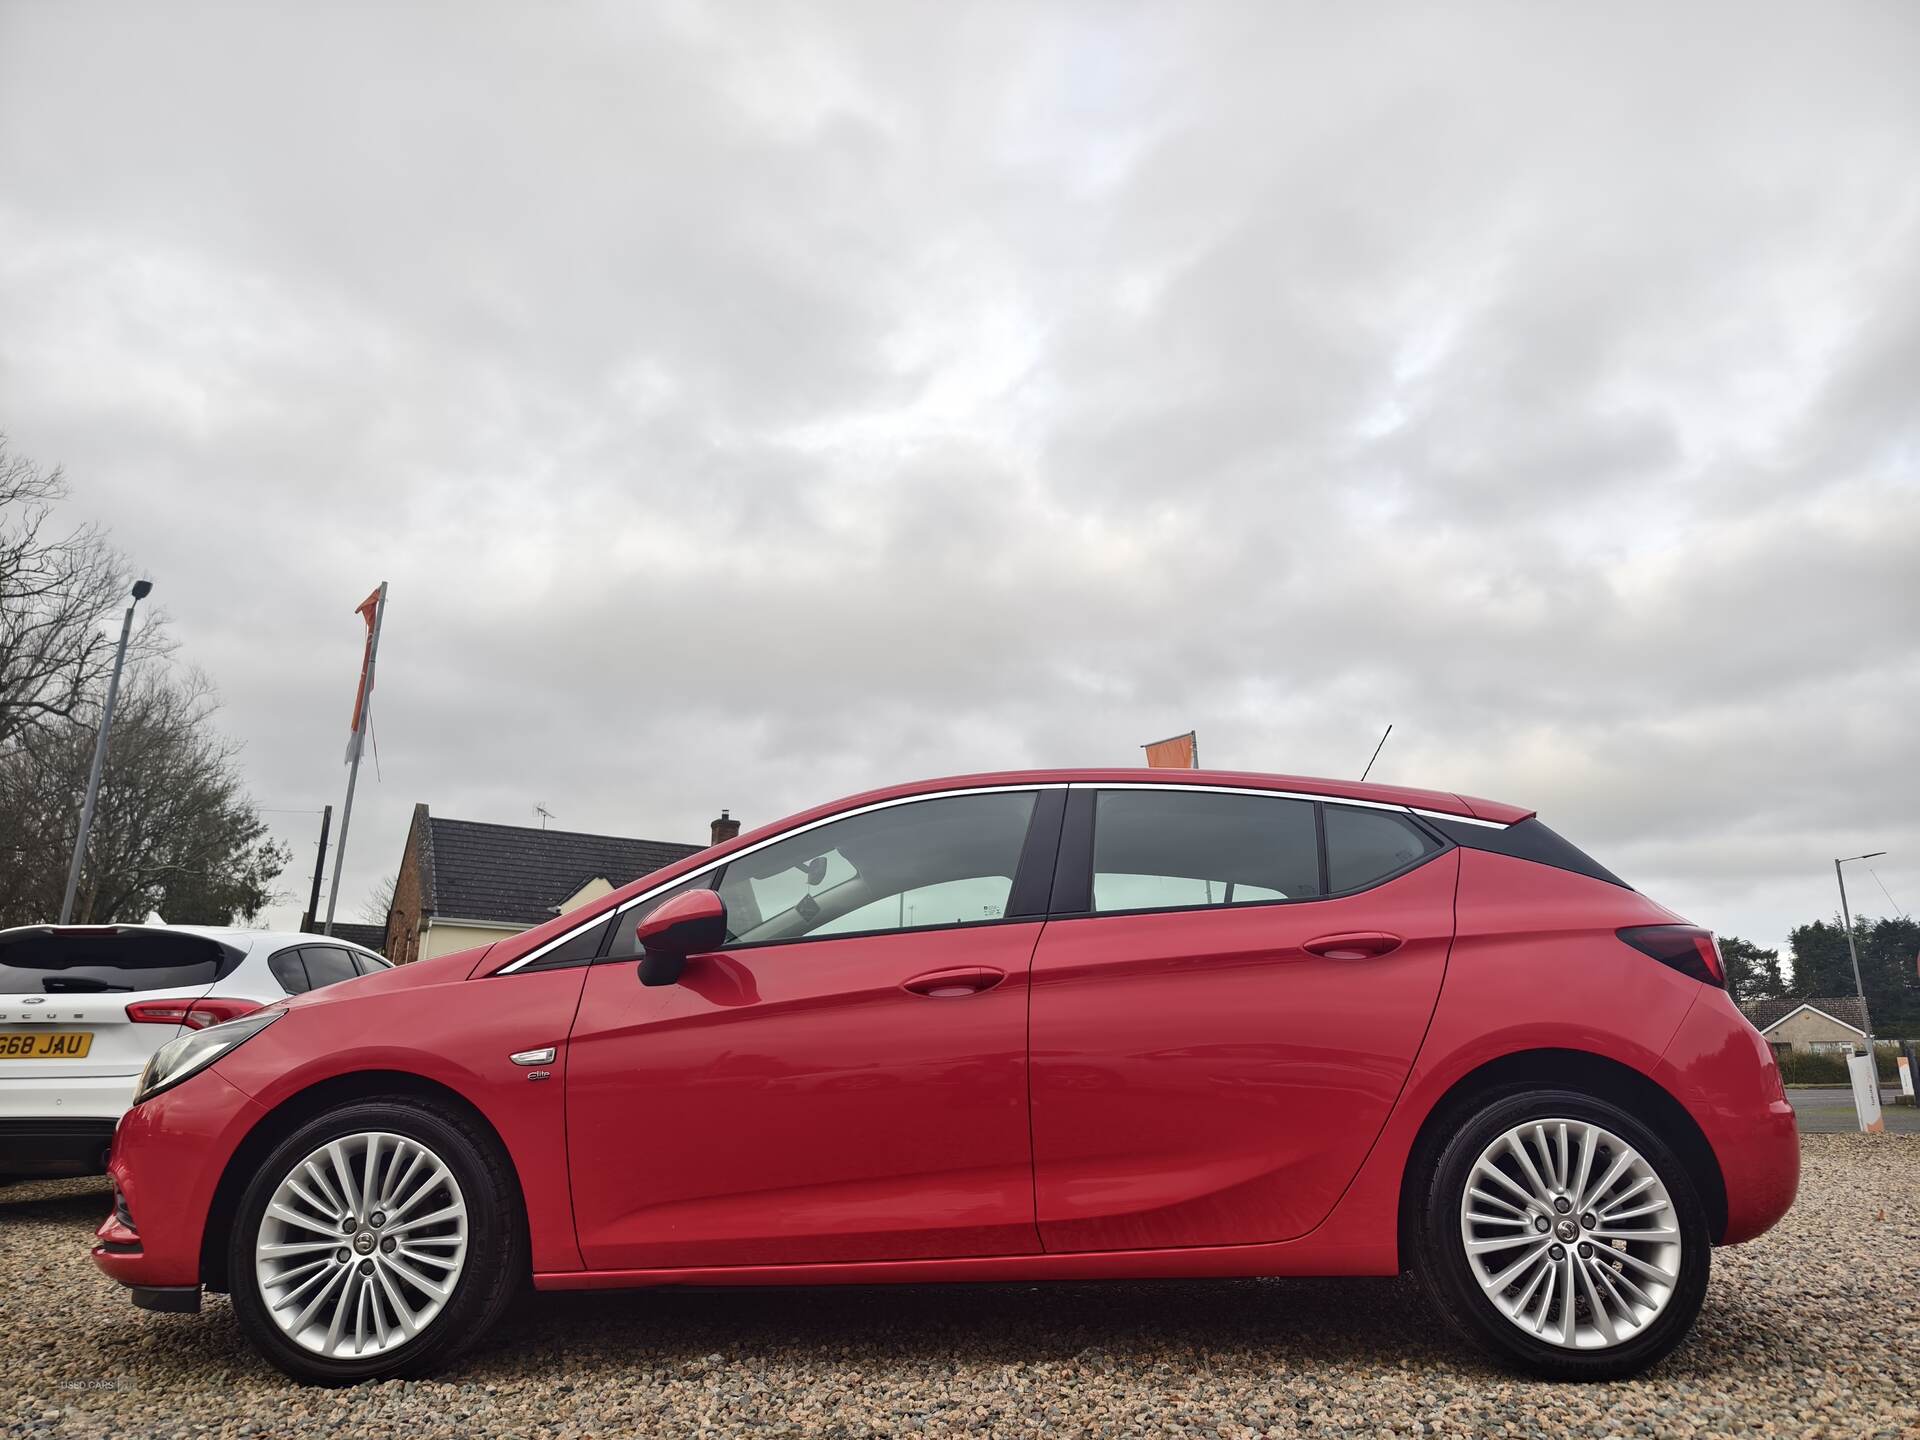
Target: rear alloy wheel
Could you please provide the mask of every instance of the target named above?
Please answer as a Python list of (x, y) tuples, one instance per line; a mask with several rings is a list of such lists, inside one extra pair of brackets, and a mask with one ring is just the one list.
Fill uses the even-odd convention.
[(1419, 1270), (1435, 1300), (1465, 1330), (1504, 1358), (1555, 1378), (1606, 1379), (1634, 1373), (1666, 1354), (1685, 1336), (1704, 1297), (1710, 1243), (1703, 1210), (1685, 1171), (1659, 1137), (1617, 1107), (1571, 1092), (1536, 1093), (1495, 1100), (1470, 1119), (1441, 1153), (1430, 1186)]
[(422, 1372), (444, 1363), (491, 1324), (512, 1294), (513, 1277), (526, 1269), (516, 1193), (504, 1163), (469, 1118), (450, 1107), (411, 1099), (356, 1103), (310, 1122), (278, 1145), (246, 1192), (228, 1256), (236, 1311), (249, 1338), (264, 1356), (295, 1377), (332, 1384)]

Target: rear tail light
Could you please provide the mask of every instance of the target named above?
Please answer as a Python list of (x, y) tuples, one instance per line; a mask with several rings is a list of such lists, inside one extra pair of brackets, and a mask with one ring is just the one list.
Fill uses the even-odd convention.
[(261, 1003), (252, 1000), (211, 997), (207, 998), (142, 1001), (126, 1005), (126, 1014), (130, 1022), (181, 1025), (190, 1030), (197, 1030), (237, 1018), (261, 1008)]
[(1623, 928), (1616, 932), (1620, 939), (1637, 950), (1700, 982), (1725, 989), (1725, 973), (1717, 942), (1712, 932), (1698, 927), (1682, 925), (1662, 925)]

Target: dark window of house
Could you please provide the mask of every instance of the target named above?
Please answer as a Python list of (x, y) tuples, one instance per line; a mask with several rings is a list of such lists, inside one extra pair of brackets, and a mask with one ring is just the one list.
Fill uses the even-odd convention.
[(1408, 867), (1440, 847), (1406, 816), (1390, 812), (1329, 804), (1324, 807), (1330, 892), (1337, 894), (1362, 888)]
[(729, 941), (752, 944), (989, 922), (1003, 918), (1035, 805), (1034, 791), (944, 796), (895, 805), (838, 820), (776, 842), (727, 865), (718, 888), (726, 907)]
[(273, 976), (282, 989), (290, 995), (304, 993), (310, 988), (309, 982), (299, 949), (293, 948), (279, 952), (270, 958), (269, 967)]
[(1093, 910), (1103, 913), (1238, 904), (1317, 897), (1321, 893), (1318, 840), (1313, 805), (1305, 801), (1234, 794), (1168, 790), (1102, 791), (1096, 801), (1093, 854)]
[(357, 977), (358, 973), (350, 954), (341, 948), (329, 946), (309, 946), (303, 948), (302, 954), (311, 988), (317, 989)]

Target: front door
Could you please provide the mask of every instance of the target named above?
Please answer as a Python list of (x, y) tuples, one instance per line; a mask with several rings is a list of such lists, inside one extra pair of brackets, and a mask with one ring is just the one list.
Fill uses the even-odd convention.
[(1045, 1250), (1059, 1252), (1238, 1244), (1293, 1238), (1321, 1222), (1358, 1169), (1405, 1081), (1437, 998), (1452, 935), (1457, 858), (1401, 812), (1244, 793), (1161, 787), (1075, 792), (1062, 843), (1054, 912), (1034, 961), (1031, 1039), (1037, 1214)]
[(728, 912), (728, 943), (720, 952), (691, 958), (678, 984), (644, 988), (631, 957), (598, 962), (588, 978), (567, 1054), (568, 1142), (580, 1246), (589, 1269), (785, 1264), (1012, 1254), (1036, 1252), (1026, 1063), (1027, 985), (1046, 887), (1015, 886), (1023, 864), (1049, 866), (1060, 795), (1031, 789), (950, 795), (868, 809), (741, 854), (717, 877)]

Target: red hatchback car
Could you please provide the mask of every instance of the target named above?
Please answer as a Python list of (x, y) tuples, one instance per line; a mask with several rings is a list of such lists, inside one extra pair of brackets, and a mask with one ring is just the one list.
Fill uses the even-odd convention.
[(1750, 1240), (1786, 1213), (1798, 1184), (1796, 1128), (1771, 1053), (1727, 996), (1714, 938), (1634, 891), (1520, 808), (1447, 793), (1259, 774), (1118, 770), (985, 775), (895, 787), (824, 806), (705, 851), (514, 939), (349, 982), (183, 1036), (156, 1055), (112, 1144), (115, 1201), (93, 1255), (146, 1308), (197, 1310), (202, 1288), (230, 1293), (240, 1324), (265, 1357), (299, 1378), (338, 1383), (437, 1368), (484, 1332), (515, 1291), (626, 1287), (1418, 1273), (1442, 1312), (1501, 1357), (1551, 1377), (1608, 1378), (1638, 1370), (1679, 1343), (1703, 1302), (1711, 1246)]

